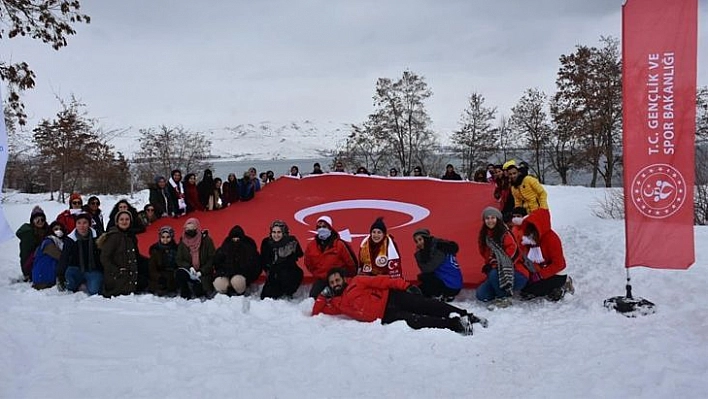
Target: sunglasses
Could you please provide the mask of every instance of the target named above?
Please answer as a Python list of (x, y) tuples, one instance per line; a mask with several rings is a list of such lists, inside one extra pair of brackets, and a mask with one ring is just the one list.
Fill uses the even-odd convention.
[(154, 209), (153, 208), (150, 208), (146, 209), (146, 212), (154, 212)]
[(71, 201), (72, 206), (73, 204), (77, 204), (79, 205), (83, 202), (79, 201)]
[(170, 235), (166, 234), (165, 235), (161, 235), (160, 238), (163, 239), (170, 239), (171, 237)]
[(92, 205), (100, 205), (100, 202), (98, 201), (90, 201), (89, 204)]

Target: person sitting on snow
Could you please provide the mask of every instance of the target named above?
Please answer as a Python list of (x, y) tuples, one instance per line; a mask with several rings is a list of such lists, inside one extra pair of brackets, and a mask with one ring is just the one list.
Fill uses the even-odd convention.
[(322, 313), (330, 315), (345, 315), (358, 321), (371, 322), (380, 319), (382, 324), (389, 324), (403, 319), (409, 327), (414, 329), (431, 328), (448, 329), (464, 335), (473, 335), (472, 323), (481, 323), (486, 327), (486, 320), (478, 318), (466, 310), (420, 295), (420, 290), (401, 279), (392, 279), (386, 276), (356, 276), (348, 279), (345, 271), (335, 267), (327, 275), (328, 286), (316, 299), (312, 311), (313, 316)]
[(103, 268), (100, 262), (100, 252), (96, 240), (96, 232), (91, 227), (91, 216), (87, 213), (79, 213), (75, 219), (76, 228), (68, 236), (64, 243), (64, 247), (62, 251), (57, 270), (57, 276), (61, 287), (73, 292), (84, 291), (89, 295), (101, 294), (103, 285)]
[(574, 289), (571, 277), (566, 274), (566, 263), (560, 238), (551, 228), (550, 212), (545, 209), (537, 209), (522, 222), (523, 235), (521, 241), (521, 248), (527, 259), (533, 264), (532, 271), (528, 284), (522, 289), (521, 294), (523, 298), (528, 299), (539, 297), (545, 297), (552, 301), (559, 301), (567, 292), (574, 293)]
[(323, 215), (318, 218), (316, 224), (317, 231), (313, 240), (309, 242), (305, 250), (304, 257), (304, 262), (306, 267), (312, 275), (314, 280), (310, 292), (310, 297), (316, 298), (327, 285), (326, 275), (328, 271), (334, 267), (341, 267), (347, 270), (348, 275), (352, 276), (356, 274), (357, 266), (357, 260), (352, 250), (346, 242), (341, 239), (338, 233), (334, 230), (330, 216)]
[(413, 237), (417, 250), (414, 255), (418, 266), (421, 271), (417, 280), (421, 282), (420, 288), (424, 296), (443, 300), (447, 302), (452, 301), (461, 290), (463, 285), (463, 278), (456, 256), (459, 249), (458, 243), (431, 236), (429, 229), (419, 229), (414, 232)]
[(476, 298), (483, 302), (494, 301), (493, 305), (497, 307), (505, 307), (511, 304), (509, 299), (515, 291), (519, 291), (527, 284), (529, 272), (525, 266), (517, 243), (513, 236), (504, 223), (501, 212), (493, 207), (488, 207), (483, 210), (482, 217), (483, 221), (478, 238), (479, 251), (485, 263), (481, 271), (487, 275), (486, 279), (476, 290)]
[(383, 221), (383, 217), (378, 217), (372, 224), (370, 228), (370, 234), (362, 240), (359, 253), (360, 274), (372, 276), (381, 275), (386, 275), (391, 278), (403, 278), (400, 252), (392, 236), (387, 233), (387, 228)]

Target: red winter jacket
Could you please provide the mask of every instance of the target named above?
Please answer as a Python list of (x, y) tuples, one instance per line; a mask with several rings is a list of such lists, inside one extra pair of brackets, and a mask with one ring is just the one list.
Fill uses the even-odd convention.
[[(528, 224), (533, 224), (539, 232), (537, 243), (541, 250), (544, 261), (540, 264), (535, 263), (534, 266), (536, 270), (544, 280), (564, 271), (566, 263), (560, 238), (551, 228), (550, 212), (547, 209), (539, 208), (525, 218), (522, 224), (522, 232)], [(527, 245), (521, 245), (523, 253), (527, 255), (531, 247)]]
[(386, 307), (390, 290), (405, 290), (410, 285), (402, 279), (391, 279), (388, 275), (372, 276), (365, 276), (359, 275), (350, 279), (342, 295), (331, 298), (327, 298), (321, 295), (315, 301), (312, 312), (312, 316), (322, 313), (333, 315), (343, 314), (356, 320), (364, 322), (370, 322), (383, 317)]
[(66, 234), (68, 234), (75, 229), (76, 221), (75, 216), (71, 214), (71, 209), (66, 209), (59, 214), (56, 218), (56, 221), (61, 223), (65, 228)]
[[(511, 259), (513, 261), (515, 270), (521, 273), (528, 278), (530, 274), (528, 269), (524, 266), (523, 259), (520, 248), (511, 232), (507, 230), (502, 237), (503, 242), (502, 242), (504, 251)], [(485, 263), (490, 263), (493, 259), (496, 260), (492, 251), (488, 245), (484, 244), (479, 247), (480, 254), (483, 258)], [(490, 229), (488, 232), (491, 233)]]
[(348, 274), (352, 276), (356, 274), (357, 264), (352, 252), (340, 238), (334, 236), (332, 245), (322, 250), (318, 244), (317, 239), (313, 240), (307, 245), (304, 256), (304, 262), (306, 267), (315, 279), (325, 279), (329, 270), (334, 267), (341, 267), (347, 270)]

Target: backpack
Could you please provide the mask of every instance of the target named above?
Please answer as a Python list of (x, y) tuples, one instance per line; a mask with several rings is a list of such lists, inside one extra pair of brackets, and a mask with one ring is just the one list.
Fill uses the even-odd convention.
[(56, 282), (56, 270), (58, 261), (43, 252), (46, 246), (54, 243), (49, 239), (45, 239), (35, 251), (31, 254), (32, 264), (31, 269), (32, 281), (34, 286), (53, 286)]

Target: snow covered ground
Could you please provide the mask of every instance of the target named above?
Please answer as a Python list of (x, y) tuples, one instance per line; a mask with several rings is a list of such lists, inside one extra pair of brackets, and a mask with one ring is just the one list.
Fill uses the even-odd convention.
[[(401, 322), (390, 325), (369, 324), (327, 316), (309, 317), (312, 302), (302, 288), (294, 301), (261, 300), (256, 297), (218, 297), (206, 303), (141, 295), (108, 299), (48, 290), (37, 292), (25, 284), (9, 284), (10, 279), (19, 275), (17, 238), (0, 245), (0, 398), (180, 398), (211, 397), (318, 398), (391, 397), (438, 398), (464, 397), (601, 398), (704, 398), (708, 389), (708, 259), (705, 249), (708, 239), (708, 227), (696, 227), (696, 264), (686, 272), (632, 268), (634, 293), (658, 304), (656, 315), (629, 319), (603, 308), (603, 299), (624, 294), (624, 222), (598, 219), (590, 212), (605, 191), (580, 187), (547, 187), (554, 226), (563, 240), (570, 271), (576, 286), (576, 294), (556, 303), (515, 303), (512, 307), (491, 312), (473, 300), (473, 293), (465, 290), (456, 304), (489, 318), (489, 329), (476, 328), (474, 336), (464, 337), (448, 331), (430, 330), (413, 331)], [(13, 231), (28, 219), (32, 206), (38, 202), (51, 220), (64, 206), (45, 200), (47, 195), (33, 196), (9, 193), (3, 205)], [(110, 210), (117, 198), (102, 197), (103, 208)], [(470, 241), (461, 245), (473, 245), (478, 226), (470, 226)], [(134, 200), (140, 206), (146, 198), (145, 192)], [(404, 261), (412, 262), (412, 254), (404, 254)]]

